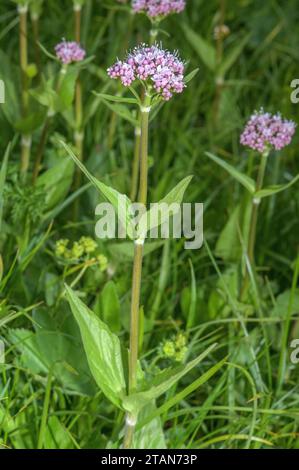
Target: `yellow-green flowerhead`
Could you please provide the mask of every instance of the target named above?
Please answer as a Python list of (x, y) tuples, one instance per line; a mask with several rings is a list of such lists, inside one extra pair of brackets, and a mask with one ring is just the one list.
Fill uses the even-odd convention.
[(97, 246), (97, 243), (90, 237), (88, 237), (82, 236), (79, 241), (83, 248), (85, 253), (88, 254), (92, 253), (96, 250)]
[(64, 257), (66, 252), (67, 252), (67, 248), (69, 241), (68, 239), (61, 239), (57, 241), (55, 247), (55, 255), (58, 257)]
[(165, 356), (165, 357), (172, 358), (174, 357), (176, 353), (175, 346), (173, 341), (167, 341), (163, 346), (163, 352)]

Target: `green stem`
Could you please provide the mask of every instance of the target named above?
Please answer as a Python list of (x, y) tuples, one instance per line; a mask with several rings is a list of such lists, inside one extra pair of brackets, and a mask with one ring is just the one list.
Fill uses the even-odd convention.
[[(254, 257), (256, 237), (258, 217), (259, 206), (261, 201), (259, 198), (253, 197), (252, 202), (252, 207), (249, 233), (247, 254), (249, 263), (252, 268), (255, 264), (255, 255)], [(261, 157), (257, 179), (256, 186), (256, 193), (262, 189), (263, 185), (266, 168), (269, 152), (265, 151)], [(241, 292), (241, 297), (242, 299), (247, 291), (249, 280), (249, 275), (247, 267), (246, 270), (244, 281)]]
[(38, 78), (40, 82), (41, 74), (41, 61), (39, 43), (39, 16), (36, 14), (32, 14), (31, 17), (32, 27), (34, 39), (35, 60), (38, 73)]
[(140, 157), (140, 152), (141, 132), (141, 116), (138, 117), (140, 125), (135, 127), (135, 138), (134, 153), (134, 157), (132, 171), (131, 190), (130, 194), (130, 198), (132, 202), (135, 202), (137, 196), (138, 188), (139, 165)]
[(75, 3), (74, 6), (75, 25), (75, 39), (77, 43), (80, 43), (81, 39), (81, 9), (82, 11), (81, 5)]
[[(81, 81), (78, 79), (76, 86), (75, 106), (76, 122), (76, 128), (74, 136), (75, 143), (77, 151), (77, 155), (80, 161), (84, 160), (83, 159), (83, 148), (84, 134), (82, 126), (83, 116), (82, 92)], [(78, 184), (80, 184), (81, 180), (79, 177), (77, 180)], [(80, 170), (77, 174), (81, 174)]]
[[(18, 10), (19, 14), (19, 30), (20, 52), (21, 81), (22, 91), (22, 115), (25, 120), (28, 113), (29, 94), (28, 93), (28, 78), (27, 74), (28, 62), (27, 24), (28, 7), (26, 3), (24, 6), (20, 6)], [(30, 158), (31, 144), (31, 135), (23, 134), (21, 141), (21, 167), (20, 169), (22, 178), (25, 178), (28, 170)]]
[[(220, 0), (219, 19), (218, 25), (219, 29), (219, 36), (216, 41), (216, 57), (217, 65), (219, 68), (223, 60), (224, 38), (222, 32), (221, 34), (221, 29), (224, 25), (225, 21), (226, 5), (226, 0)], [(219, 117), (219, 112), (222, 93), (224, 86), (224, 79), (222, 76), (216, 77), (216, 91), (213, 106), (213, 114), (214, 124), (218, 125)]]
[[(82, 86), (79, 76), (76, 83), (75, 98), (75, 115), (76, 127), (74, 137), (75, 145), (77, 152), (77, 156), (80, 161), (83, 161), (83, 155), (84, 133), (82, 124), (83, 120), (83, 114), (82, 91)], [(75, 39), (77, 43), (81, 43), (81, 6), (75, 3), (74, 6), (75, 33)], [(75, 171), (75, 175), (74, 188), (75, 191), (80, 187), (82, 179), (82, 174), (78, 166)], [(79, 199), (76, 199), (74, 205), (73, 214), (75, 221), (77, 218), (79, 206)]]
[(125, 434), (123, 444), (123, 448), (125, 449), (129, 449), (133, 446), (132, 445), (134, 434), (136, 423), (136, 419), (133, 415), (127, 414), (126, 417), (126, 423)]
[(19, 8), (19, 22), (20, 56), (20, 60), (22, 84), (22, 111), (24, 116), (27, 112), (28, 104), (28, 80), (27, 76), (28, 60), (28, 50), (27, 37), (28, 33), (27, 28), (27, 21), (28, 7), (24, 6)]
[[(143, 248), (144, 240), (135, 240), (132, 285), (131, 311), (130, 330), (129, 372), (129, 395), (137, 391), (137, 376), (138, 356), (139, 334), (140, 297), (142, 274)], [(141, 109), (141, 131), (140, 154), (140, 172), (139, 195), (138, 202), (146, 206), (147, 202), (148, 182), (148, 139), (149, 117), (151, 98), (146, 92)], [(123, 447), (129, 449), (132, 445), (132, 443), (137, 417), (131, 414), (127, 414), (126, 419), (125, 437)]]
[[(252, 203), (252, 211), (250, 225), (250, 229), (248, 245), (248, 256), (250, 264), (254, 265), (254, 252), (256, 239), (256, 235), (258, 216), (258, 212), (260, 203), (260, 199), (253, 198)], [(262, 156), (259, 168), (256, 186), (256, 193), (262, 189), (263, 185), (268, 156), (268, 152), (265, 152)]]
[[(76, 84), (75, 103), (75, 111), (76, 127), (76, 131), (80, 133), (82, 126), (83, 115), (82, 96), (82, 87), (79, 77)], [(77, 43), (81, 43), (81, 6), (76, 4), (74, 5), (75, 25), (75, 39)], [(81, 141), (78, 146), (81, 147)]]
[(220, 33), (218, 38), (217, 36), (216, 49), (216, 56), (218, 65), (220, 65), (222, 61), (223, 55), (223, 36), (221, 33), (221, 29), (224, 25), (225, 21), (226, 5), (226, 0), (220, 0), (219, 11), (219, 19), (218, 26), (220, 29)]
[[(138, 124), (135, 128), (135, 136), (134, 155), (132, 171), (131, 191), (130, 196), (131, 201), (134, 202), (136, 198), (138, 189), (138, 177), (139, 173), (140, 153), (141, 131), (141, 114), (139, 111), (138, 118)], [(152, 46), (156, 41), (158, 34), (158, 23), (152, 25), (152, 29), (150, 31), (150, 37), (149, 42)]]
[[(34, 163), (32, 179), (33, 186), (35, 184), (39, 173), (42, 161), (50, 127), (52, 118), (55, 114), (54, 110), (49, 109), (41, 134), (40, 140), (38, 145)], [(60, 73), (56, 88), (57, 94), (59, 91), (64, 77), (67, 72), (67, 66), (64, 65), (61, 70)]]
[(139, 327), (140, 292), (141, 288), (142, 269), (143, 251), (143, 244), (135, 243), (134, 254), (133, 276), (132, 281), (132, 290), (131, 313), (130, 340), (130, 349), (129, 372), (129, 394), (136, 392), (137, 384), (137, 363), (138, 359)]
[(157, 25), (154, 25), (152, 29), (150, 31), (150, 42), (149, 40), (150, 46), (154, 45), (157, 39), (158, 33)]
[(148, 136), (149, 118), (151, 99), (150, 95), (146, 92), (141, 109), (141, 131), (140, 154), (140, 175), (139, 198), (139, 203), (146, 205), (147, 201), (148, 181)]

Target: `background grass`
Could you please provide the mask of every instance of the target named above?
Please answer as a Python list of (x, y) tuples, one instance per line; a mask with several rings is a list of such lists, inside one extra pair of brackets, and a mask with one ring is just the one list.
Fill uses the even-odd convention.
[[(299, 106), (291, 103), (291, 81), (298, 76), (298, 6), (296, 0), (279, 1), (228, 0), (225, 21), (231, 32), (224, 42), (222, 64), (228, 57), (231, 63), (226, 72), (224, 86), (217, 90), (217, 73), (211, 66), (214, 28), (219, 19), (219, 1), (191, 0), (185, 13), (164, 20), (161, 37), (164, 46), (172, 50), (177, 49), (191, 71), (199, 66), (199, 72), (182, 95), (175, 96), (159, 113), (150, 128), (150, 201), (157, 201), (189, 173), (194, 175), (185, 200), (205, 203), (205, 245), (201, 250), (185, 251), (181, 240), (162, 243), (145, 257), (142, 296), (144, 312), (144, 335), (141, 361), (150, 378), (173, 361), (163, 354), (163, 344), (183, 331), (187, 339), (189, 357), (195, 357), (217, 340), (217, 349), (157, 403), (166, 443), (169, 448), (298, 448), (299, 395), (298, 384), (298, 366), (290, 364), (290, 339), (299, 337), (299, 292), (297, 288), (299, 185), (264, 202), (261, 208), (256, 252), (259, 276), (250, 299), (242, 305), (238, 300), (242, 255), (239, 224), (227, 225), (238, 207), (241, 215), (248, 200), (243, 188), (204, 154), (210, 150), (249, 174), (254, 174), (258, 159), (239, 145), (239, 135), (249, 115), (260, 107), (298, 121)], [(19, 107), (18, 26), (15, 4), (5, 0), (0, 4), (0, 74), (7, 86), (7, 104), (0, 107), (0, 153), (3, 157), (9, 140), (12, 144), (7, 170), (2, 166), (3, 211), (0, 238), (3, 272), (0, 288), (0, 327), (6, 350), (6, 364), (1, 366), (0, 393), (0, 433), (2, 446), (16, 448), (103, 448), (117, 445), (123, 417), (97, 389), (88, 368), (80, 336), (63, 295), (63, 281), (74, 283), (86, 303), (116, 326), (121, 340), (127, 344), (128, 334), (132, 255), (127, 246), (111, 241), (98, 241), (98, 252), (108, 257), (109, 269), (102, 273), (97, 266), (86, 268), (83, 260), (64, 264), (55, 254), (55, 242), (60, 239), (78, 240), (82, 235), (94, 237), (94, 209), (100, 196), (83, 181), (77, 217), (73, 217), (72, 187), (68, 178), (54, 171), (53, 180), (33, 189), (30, 182), (21, 183), (18, 178), (19, 154), (19, 134), (15, 125)], [(85, 164), (94, 174), (120, 191), (129, 193), (134, 139), (132, 124), (114, 115), (91, 91), (119, 92), (117, 83), (108, 79), (104, 70), (130, 47), (148, 38), (149, 24), (143, 16), (131, 18), (127, 11), (115, 7), (116, 2), (89, 0), (83, 11), (82, 42), (92, 60), (81, 73), (86, 121), (84, 151)], [(61, 38), (73, 38), (72, 2), (48, 0), (40, 21), (40, 42), (50, 53)], [(280, 154), (271, 154), (267, 174), (267, 185), (287, 182), (298, 173), (298, 131), (293, 143)], [(72, 143), (72, 130), (64, 114), (55, 115), (45, 153), (43, 172), (67, 159), (54, 136)], [(139, 446), (151, 447), (151, 435), (159, 424), (157, 420), (140, 431)], [(42, 52), (43, 74), (49, 78), (57, 73), (57, 66)], [(202, 385), (193, 381), (227, 357), (213, 377)], [(283, 351), (287, 360), (283, 380), (279, 382), (279, 358)], [(282, 333), (289, 318), (290, 328), (286, 349), (282, 351)], [(29, 33), (30, 63), (35, 60), (31, 27)], [(33, 155), (40, 137), (40, 126), (33, 132)], [(75, 279), (84, 268), (82, 278)]]

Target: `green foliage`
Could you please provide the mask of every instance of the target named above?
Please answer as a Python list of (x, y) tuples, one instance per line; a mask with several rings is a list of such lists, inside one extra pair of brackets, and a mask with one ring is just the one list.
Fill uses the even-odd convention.
[(109, 327), (113, 332), (119, 332), (121, 329), (121, 309), (120, 302), (115, 283), (113, 281), (109, 281), (104, 287), (101, 293), (100, 298), (100, 308), (101, 316), (103, 320)]
[[(155, 417), (142, 427), (142, 429), (136, 432), (133, 441), (133, 449), (166, 449), (165, 437), (163, 431), (160, 417)], [(139, 419), (141, 422), (156, 412), (157, 408), (154, 402), (152, 402), (145, 406), (142, 410), (140, 414)]]
[[(161, 207), (161, 211), (157, 212), (155, 208), (148, 210), (140, 219), (138, 226), (138, 230), (141, 236), (145, 236), (147, 232), (156, 228), (168, 221), (169, 215), (170, 215), (168, 210), (173, 204), (176, 205), (172, 210), (171, 216), (175, 216), (180, 208), (180, 204), (182, 203), (185, 192), (189, 184), (192, 179), (192, 176), (188, 176), (181, 181), (162, 199), (157, 203)], [(166, 204), (166, 211), (164, 207), (163, 209), (163, 204)]]
[(255, 197), (260, 198), (268, 197), (284, 191), (292, 187), (299, 179), (299, 174), (288, 183), (279, 185), (274, 185), (270, 187), (267, 187), (255, 193)]
[(95, 389), (94, 384), (90, 376), (87, 365), (80, 342), (78, 342), (78, 335), (70, 319), (65, 324), (63, 330), (56, 329), (51, 319), (43, 309), (35, 313), (36, 328), (35, 332), (25, 329), (11, 329), (9, 337), (12, 342), (21, 354), (20, 359), (22, 366), (32, 374), (46, 376), (51, 372), (66, 391), (71, 391), (85, 395), (89, 395), (93, 393)]
[(69, 109), (74, 101), (75, 91), (75, 87), (79, 71), (77, 67), (73, 66), (69, 66), (59, 81), (59, 88), (57, 91), (57, 86), (55, 87), (53, 82), (53, 78), (43, 81), (43, 83), (36, 88), (30, 90), (30, 95), (39, 103), (47, 108), (51, 112), (63, 112)]
[[(0, 365), (0, 446), (8, 449), (121, 448), (123, 438), (125, 408), (139, 412), (133, 444), (134, 448), (207, 449), (238, 449), (299, 448), (298, 431), (299, 398), (297, 365), (291, 362), (292, 344), (299, 336), (298, 271), (299, 194), (298, 189), (298, 128), (291, 145), (269, 155), (263, 190), (256, 192), (256, 178), (260, 157), (240, 145), (240, 133), (252, 112), (261, 108), (299, 122), (298, 106), (290, 100), (291, 83), (298, 74), (298, 1), (262, 2), (255, 0), (228, 2), (224, 17), (226, 33), (221, 37), (215, 33), (222, 19), (218, 0), (187, 2), (186, 11), (165, 20), (157, 38), (167, 50), (176, 50), (186, 63), (185, 90), (166, 103), (156, 103), (150, 115), (148, 201), (204, 202), (204, 246), (201, 250), (184, 251), (182, 240), (147, 240), (144, 246), (143, 279), (141, 289), (138, 388), (132, 397), (127, 395), (128, 358), (132, 265), (134, 246), (131, 240), (96, 240), (96, 251), (86, 252), (81, 238), (94, 240), (95, 208), (102, 198), (115, 205), (119, 195), (130, 195), (136, 125), (143, 85), (128, 90), (107, 76), (107, 68), (141, 40), (147, 42), (150, 24), (142, 15), (129, 15), (130, 3), (41, 0), (0, 1), (0, 78), (5, 84), (5, 103), (0, 103), (0, 317), (1, 339), (5, 345), (5, 363)], [(53, 47), (64, 38), (74, 40), (74, 3), (82, 6), (81, 42), (88, 55), (82, 63), (68, 65), (64, 77)], [(246, 261), (245, 257), (253, 198), (260, 199), (255, 248), (255, 262), (250, 271), (247, 290), (241, 297)], [(28, 4), (28, 63), (22, 75), (20, 68), (18, 5)], [(32, 134), (28, 174), (24, 179), (20, 174), (21, 134)], [(32, 185), (32, 173), (45, 123), (48, 129), (37, 181)], [(82, 120), (76, 118), (76, 84), (79, 76), (82, 95)], [(83, 135), (81, 161), (74, 134)], [(37, 24), (40, 36), (35, 44), (34, 28)], [(130, 235), (134, 239), (134, 229), (127, 218)], [(29, 95), (21, 94), (25, 79)], [(65, 253), (61, 253), (63, 239), (68, 241)], [(132, 202), (125, 197), (126, 208)]]
[(46, 195), (45, 201), (44, 212), (48, 211), (54, 207), (65, 198), (71, 186), (73, 177), (74, 169), (74, 164), (70, 158), (65, 158), (51, 168), (50, 168), (38, 177), (36, 184), (37, 188), (41, 188)]
[(66, 286), (67, 297), (74, 315), (78, 323), (80, 329), (85, 350), (90, 369), (98, 386), (107, 397), (110, 400), (117, 406), (121, 408), (124, 395), (125, 396), (126, 390), (120, 343), (118, 337), (110, 331), (106, 324), (101, 321), (92, 311), (87, 308), (72, 289)]
[(66, 428), (63, 425), (57, 416), (53, 415), (55, 416), (50, 416), (48, 421), (44, 439), (44, 447), (47, 449), (74, 449), (74, 444), (71, 437), (70, 433), (68, 433)]
[(243, 247), (247, 246), (251, 211), (251, 204), (246, 195), (240, 203), (236, 206), (219, 236), (215, 249), (215, 254), (227, 261), (232, 261), (236, 262), (242, 255)]
[(165, 393), (185, 375), (189, 372), (196, 366), (217, 346), (214, 344), (198, 357), (186, 365), (180, 366), (175, 369), (170, 369), (162, 372), (155, 377), (151, 383), (150, 388), (139, 392), (124, 398), (123, 405), (126, 410), (134, 414), (138, 413), (141, 409), (153, 400), (157, 399), (161, 395)]
[(192, 30), (191, 28), (184, 24), (183, 28), (186, 38), (190, 43), (197, 53), (200, 58), (207, 67), (212, 71), (214, 71), (216, 67), (216, 53), (215, 49), (210, 42), (209, 42), (199, 34)]
[[(94, 177), (79, 160), (72, 151), (63, 141), (60, 142), (71, 157), (78, 166), (87, 177), (100, 192), (113, 206), (116, 212), (124, 227), (126, 227), (130, 238), (133, 238), (133, 228), (130, 216), (129, 208), (131, 204), (130, 199), (125, 195), (120, 193), (113, 188), (106, 185)], [(124, 207), (120, 210), (120, 205), (119, 203), (120, 199), (122, 199)]]

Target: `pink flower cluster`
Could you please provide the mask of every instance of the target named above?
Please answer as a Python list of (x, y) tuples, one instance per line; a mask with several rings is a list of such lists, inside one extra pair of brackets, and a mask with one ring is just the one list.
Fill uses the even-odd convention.
[(67, 65), (73, 62), (77, 62), (82, 61), (85, 57), (86, 53), (84, 49), (76, 42), (70, 42), (63, 40), (62, 42), (56, 45), (55, 49), (56, 55), (61, 62), (66, 65)]
[(290, 144), (295, 131), (296, 125), (293, 121), (283, 119), (280, 114), (273, 115), (269, 113), (265, 113), (262, 108), (260, 111), (253, 114), (246, 125), (240, 139), (241, 144), (249, 147), (261, 153), (265, 152), (267, 148), (272, 147), (276, 150), (279, 150)]
[(153, 87), (156, 92), (165, 100), (169, 100), (175, 93), (181, 93), (185, 87), (184, 78), (184, 65), (177, 55), (164, 50), (156, 45), (149, 47), (143, 44), (134, 49), (127, 57), (125, 61), (118, 61), (111, 67), (107, 71), (109, 76), (114, 79), (120, 79), (124, 86), (130, 86), (136, 80), (140, 80)]
[(133, 11), (137, 13), (142, 12), (147, 14), (151, 18), (165, 17), (170, 14), (179, 13), (183, 11), (186, 5), (185, 0), (133, 0), (132, 5)]

